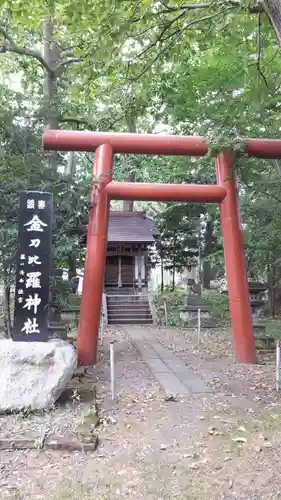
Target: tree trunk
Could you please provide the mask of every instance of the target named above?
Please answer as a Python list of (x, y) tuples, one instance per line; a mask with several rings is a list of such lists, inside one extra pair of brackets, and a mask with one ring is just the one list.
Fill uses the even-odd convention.
[(275, 266), (271, 264), (268, 264), (267, 276), (268, 284), (268, 298), (269, 316), (273, 318), (275, 317)]
[(263, 0), (262, 2), (263, 8), (269, 19), (277, 38), (280, 48), (281, 46), (281, 0)]
[[(137, 133), (136, 122), (136, 120), (134, 116), (127, 116), (125, 117), (127, 124), (128, 132), (131, 133)], [(133, 212), (134, 208), (134, 201), (132, 200), (124, 200), (123, 203), (123, 211), (129, 212)], [(129, 174), (127, 180), (129, 182), (135, 182), (135, 177), (136, 179), (134, 167), (135, 169), (135, 166), (136, 160), (129, 159), (128, 161), (133, 164), (132, 165), (132, 170)]]
[(76, 255), (74, 254), (70, 254), (68, 257), (68, 267), (69, 273), (68, 279), (70, 280), (76, 277), (77, 272), (76, 271)]
[[(68, 279), (70, 280), (76, 277), (77, 273), (76, 264), (77, 255), (76, 252), (74, 252), (68, 255)], [(68, 156), (68, 160), (67, 165), (65, 171), (66, 174), (71, 176), (75, 174), (76, 168), (74, 153), (75, 152), (70, 152)]]
[(164, 288), (164, 267), (163, 256), (163, 252), (161, 249), (161, 254), (160, 258), (161, 264), (161, 291), (163, 294)]
[[(133, 212), (134, 210), (134, 201), (132, 200), (124, 200), (123, 203), (123, 211), (126, 212)], [(131, 176), (130, 174), (127, 180), (129, 182), (134, 182), (135, 178), (135, 176), (133, 173)]]
[(208, 290), (210, 289), (211, 277), (212, 271), (210, 262), (206, 260), (204, 260), (203, 263), (203, 285), (203, 289), (207, 289)]
[(172, 273), (172, 291), (176, 290), (175, 289), (175, 275), (176, 269), (175, 271), (175, 267), (173, 264)]
[(76, 171), (76, 167), (74, 151), (70, 151), (68, 155), (67, 166), (66, 164), (65, 172), (66, 174), (71, 176), (75, 175)]
[[(53, 129), (59, 129), (59, 115), (58, 111), (59, 107), (58, 98), (58, 80), (62, 73), (55, 68), (58, 66), (60, 53), (58, 47), (53, 40), (53, 27), (51, 18), (48, 18), (44, 23), (43, 27), (44, 43), (44, 58), (48, 65), (50, 70), (45, 69), (45, 75), (43, 87), (43, 109), (46, 127)], [(47, 155), (50, 168), (56, 168), (58, 164), (58, 153), (55, 151), (50, 151), (45, 155)]]
[(46, 124), (49, 128), (56, 129), (58, 128), (59, 121), (58, 108), (58, 79), (60, 75), (56, 69), (59, 62), (59, 49), (53, 40), (53, 27), (51, 18), (48, 18), (43, 25), (44, 43), (44, 58), (51, 70), (49, 71), (45, 70), (44, 87), (44, 107), (46, 120)]
[(204, 240), (204, 252), (203, 267), (202, 272), (203, 276), (202, 277), (203, 289), (210, 289), (211, 275), (211, 266), (210, 262), (205, 260), (205, 258), (209, 256), (211, 254), (213, 247), (213, 234), (214, 226), (212, 218), (210, 214), (208, 214), (207, 217), (206, 227), (205, 231)]
[(12, 334), (11, 312), (10, 307), (10, 286), (4, 284), (4, 327), (5, 337), (7, 338), (11, 338)]

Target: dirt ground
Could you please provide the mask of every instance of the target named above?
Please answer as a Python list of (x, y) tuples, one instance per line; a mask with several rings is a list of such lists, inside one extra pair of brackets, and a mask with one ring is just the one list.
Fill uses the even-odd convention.
[[(159, 386), (122, 328), (109, 329), (106, 334), (99, 361), (94, 374), (100, 423), (96, 431), (99, 437), (99, 446), (95, 452), (45, 451), (40, 450), (0, 451), (0, 499), (101, 500), (133, 499), (142, 500), (274, 500), (281, 499), (280, 463), (281, 425), (281, 400), (274, 387), (274, 354), (263, 354), (256, 366), (234, 363), (229, 328), (209, 331), (202, 338), (202, 344), (197, 345), (196, 333), (177, 329), (153, 327), (153, 333), (161, 343), (175, 353), (213, 388), (213, 393), (168, 398)], [(93, 382), (89, 379), (75, 380), (56, 409), (43, 415), (28, 413), (0, 417), (0, 438), (39, 437), (45, 434), (82, 437), (93, 431), (92, 404), (94, 393)], [(116, 340), (116, 360), (118, 401), (112, 405), (110, 397), (108, 345), (111, 340)]]

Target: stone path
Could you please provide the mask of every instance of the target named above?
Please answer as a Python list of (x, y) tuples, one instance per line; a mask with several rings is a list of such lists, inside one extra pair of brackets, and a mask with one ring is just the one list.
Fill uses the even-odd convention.
[(167, 348), (163, 347), (153, 336), (153, 332), (149, 331), (144, 327), (131, 325), (125, 328), (125, 329), (144, 360), (159, 383), (168, 394), (178, 394), (205, 393), (212, 392), (211, 388), (205, 384), (203, 380), (197, 375), (181, 360)]

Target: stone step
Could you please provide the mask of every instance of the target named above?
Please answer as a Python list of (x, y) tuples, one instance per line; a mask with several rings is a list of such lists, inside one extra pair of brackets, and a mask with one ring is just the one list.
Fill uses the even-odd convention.
[(118, 310), (126, 308), (127, 309), (138, 309), (136, 310), (142, 309), (146, 309), (150, 310), (150, 308), (149, 304), (140, 304), (130, 303), (126, 303), (114, 304), (111, 303), (107, 304), (107, 309), (113, 309)]
[(107, 316), (108, 318), (123, 317), (137, 318), (142, 317), (146, 318), (149, 317), (149, 318), (152, 317), (151, 312), (149, 311), (144, 311), (146, 312), (140, 311), (127, 311), (121, 312), (123, 311), (118, 311), (116, 312), (108, 312)]
[(150, 309), (149, 304), (135, 304), (128, 303), (124, 304), (107, 304), (107, 309), (113, 311), (128, 310), (133, 311), (131, 310), (142, 311), (150, 311)]
[(106, 295), (112, 295), (110, 296), (119, 295), (134, 295), (134, 290), (129, 288), (127, 289), (117, 289), (113, 288), (111, 289), (109, 288), (105, 290)]
[(109, 294), (107, 297), (107, 306), (108, 324), (114, 324), (119, 325), (123, 324), (134, 325), (153, 324), (153, 319), (151, 313), (149, 301), (147, 296), (139, 295), (131, 295), (125, 294), (117, 295)]
[(152, 318), (152, 316), (150, 312), (142, 313), (136, 312), (138, 313), (132, 313), (128, 311), (124, 312), (120, 311), (119, 313), (114, 313), (108, 314), (108, 318), (127, 318), (127, 317), (139, 319), (137, 318)]
[(139, 311), (121, 310), (119, 311), (110, 311), (108, 315), (111, 316), (147, 316), (147, 315), (151, 316), (151, 312), (149, 310), (145, 311)]
[[(131, 311), (142, 311), (147, 312), (145, 311), (150, 311), (149, 305), (134, 305), (126, 304), (126, 309), (130, 310)], [(111, 305), (107, 305), (107, 310), (110, 311), (120, 311), (121, 307), (120, 305), (113, 305), (109, 304)]]
[(133, 320), (129, 318), (117, 319), (119, 320), (111, 319), (112, 318), (108, 319), (108, 324), (123, 325), (121, 324), (140, 325), (153, 324), (153, 323), (152, 319), (135, 319)]
[(134, 293), (134, 291), (132, 290), (125, 290), (122, 292), (121, 292), (118, 290), (114, 291), (114, 294), (112, 290), (110, 292), (106, 291), (105, 294), (110, 297), (118, 297), (118, 296), (122, 297), (126, 296), (131, 297), (142, 298), (140, 297), (148, 298), (148, 295), (143, 293)]
[(124, 296), (124, 299), (123, 297), (117, 298), (112, 299), (107, 297), (107, 303), (110, 304), (118, 304), (118, 305), (126, 303), (141, 304), (149, 304), (149, 301), (144, 299), (138, 299), (133, 296), (130, 298)]

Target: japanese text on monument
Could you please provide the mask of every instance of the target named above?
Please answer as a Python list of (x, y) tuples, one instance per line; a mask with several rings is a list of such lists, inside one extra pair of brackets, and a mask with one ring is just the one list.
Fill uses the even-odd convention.
[(19, 240), (19, 252), (17, 270), (17, 275), (15, 297), (15, 315), (13, 339), (21, 341), (47, 341), (48, 337), (48, 330), (47, 319), (49, 296), (49, 282), (51, 255), (52, 213), (52, 196), (50, 193), (30, 191), (20, 194), (20, 217)]

